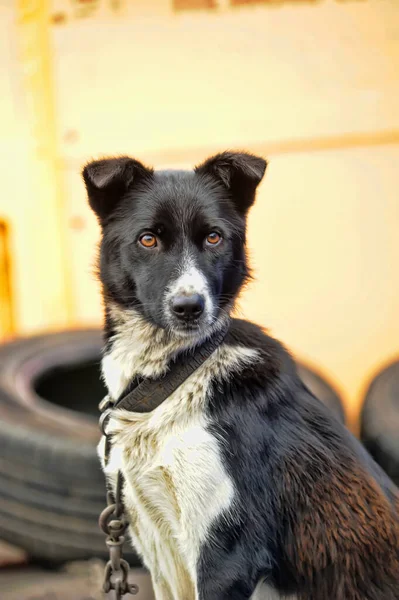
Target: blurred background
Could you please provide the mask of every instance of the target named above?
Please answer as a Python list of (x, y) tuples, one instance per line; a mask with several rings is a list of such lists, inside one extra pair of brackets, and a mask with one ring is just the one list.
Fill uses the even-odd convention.
[[(245, 149), (269, 158), (269, 167), (249, 220), (249, 248), (255, 279), (241, 298), (238, 313), (260, 323), (285, 342), (299, 360), (317, 372), (340, 400), (349, 426), (357, 435), (362, 427), (360, 414), (372, 380), (390, 364), (390, 377), (373, 408), (373, 436), (391, 435), (382, 452), (392, 476), (399, 475), (399, 385), (397, 359), (399, 355), (399, 2), (395, 0), (0, 0), (0, 151), (2, 155), (0, 207), (0, 342), (0, 415), (6, 414), (7, 449), (35, 437), (36, 423), (73, 423), (93, 448), (95, 403), (78, 414), (82, 389), (95, 389), (95, 400), (102, 393), (94, 365), (98, 367), (102, 313), (99, 288), (93, 273), (99, 230), (87, 204), (79, 170), (88, 159), (125, 152), (153, 166), (190, 168), (212, 153), (227, 149)], [(9, 492), (0, 501), (0, 537), (14, 541), (5, 524), (18, 494)], [(26, 542), (28, 525), (19, 532), (18, 545), (43, 559), (43, 552), (33, 550), (37, 532)], [(12, 470), (4, 468), (4, 489), (13, 490)], [(17, 417), (4, 409), (7, 402), (19, 407)], [(30, 487), (21, 474), (20, 492)], [(71, 487), (59, 493), (71, 497)], [(9, 342), (23, 336), (27, 342)], [(24, 512), (20, 497), (19, 519)], [(44, 491), (36, 481), (36, 493)]]

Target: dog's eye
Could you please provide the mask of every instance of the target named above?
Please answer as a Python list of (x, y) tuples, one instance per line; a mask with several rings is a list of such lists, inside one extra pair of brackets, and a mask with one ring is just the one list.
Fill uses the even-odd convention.
[(214, 246), (219, 244), (222, 240), (222, 238), (220, 234), (216, 232), (211, 232), (206, 238), (205, 242), (208, 245)]
[(142, 235), (139, 239), (140, 244), (146, 248), (153, 248), (157, 246), (157, 239), (154, 235), (150, 233), (147, 233)]

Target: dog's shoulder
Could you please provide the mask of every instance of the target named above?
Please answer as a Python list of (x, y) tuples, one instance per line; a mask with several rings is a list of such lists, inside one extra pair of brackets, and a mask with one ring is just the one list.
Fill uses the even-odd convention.
[[(295, 363), (291, 355), (282, 343), (273, 337), (264, 329), (258, 325), (246, 320), (238, 319), (233, 319), (229, 330), (224, 341), (228, 345), (247, 350), (251, 350), (257, 358), (249, 367), (240, 374), (241, 381), (252, 385), (258, 383), (266, 384), (275, 381), (280, 377), (292, 377), (294, 380), (297, 376)], [(248, 381), (252, 378), (252, 382)]]
[(262, 327), (250, 321), (236, 318), (233, 318), (225, 339), (226, 343), (240, 345), (250, 348), (255, 348), (270, 353), (279, 353), (289, 354), (280, 341), (269, 335), (269, 333)]

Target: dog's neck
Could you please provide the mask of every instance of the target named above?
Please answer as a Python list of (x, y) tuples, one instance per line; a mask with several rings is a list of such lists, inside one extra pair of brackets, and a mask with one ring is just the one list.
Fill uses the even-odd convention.
[[(109, 340), (102, 362), (102, 374), (111, 397), (115, 400), (119, 397), (134, 377), (138, 376), (155, 378), (164, 374), (167, 370), (169, 362), (175, 355), (198, 345), (203, 341), (199, 336), (187, 337), (174, 336), (169, 332), (150, 323), (134, 309), (127, 310), (111, 304), (108, 308), (108, 318), (112, 327), (113, 334)], [(223, 317), (216, 321), (212, 331), (207, 333), (212, 334), (226, 326), (230, 318), (227, 312)]]

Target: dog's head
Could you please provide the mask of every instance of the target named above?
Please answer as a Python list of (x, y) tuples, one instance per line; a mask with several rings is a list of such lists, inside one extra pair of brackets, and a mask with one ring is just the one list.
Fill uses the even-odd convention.
[(177, 335), (206, 335), (232, 306), (235, 298), (248, 275), (245, 252), (246, 214), (254, 201), (256, 189), (266, 170), (266, 161), (250, 154), (225, 152), (209, 159), (192, 171), (155, 171), (128, 157), (114, 158), (91, 162), (82, 170), (90, 205), (98, 217), (102, 230), (99, 271), (106, 302), (111, 301), (123, 308), (134, 309), (153, 324)]

